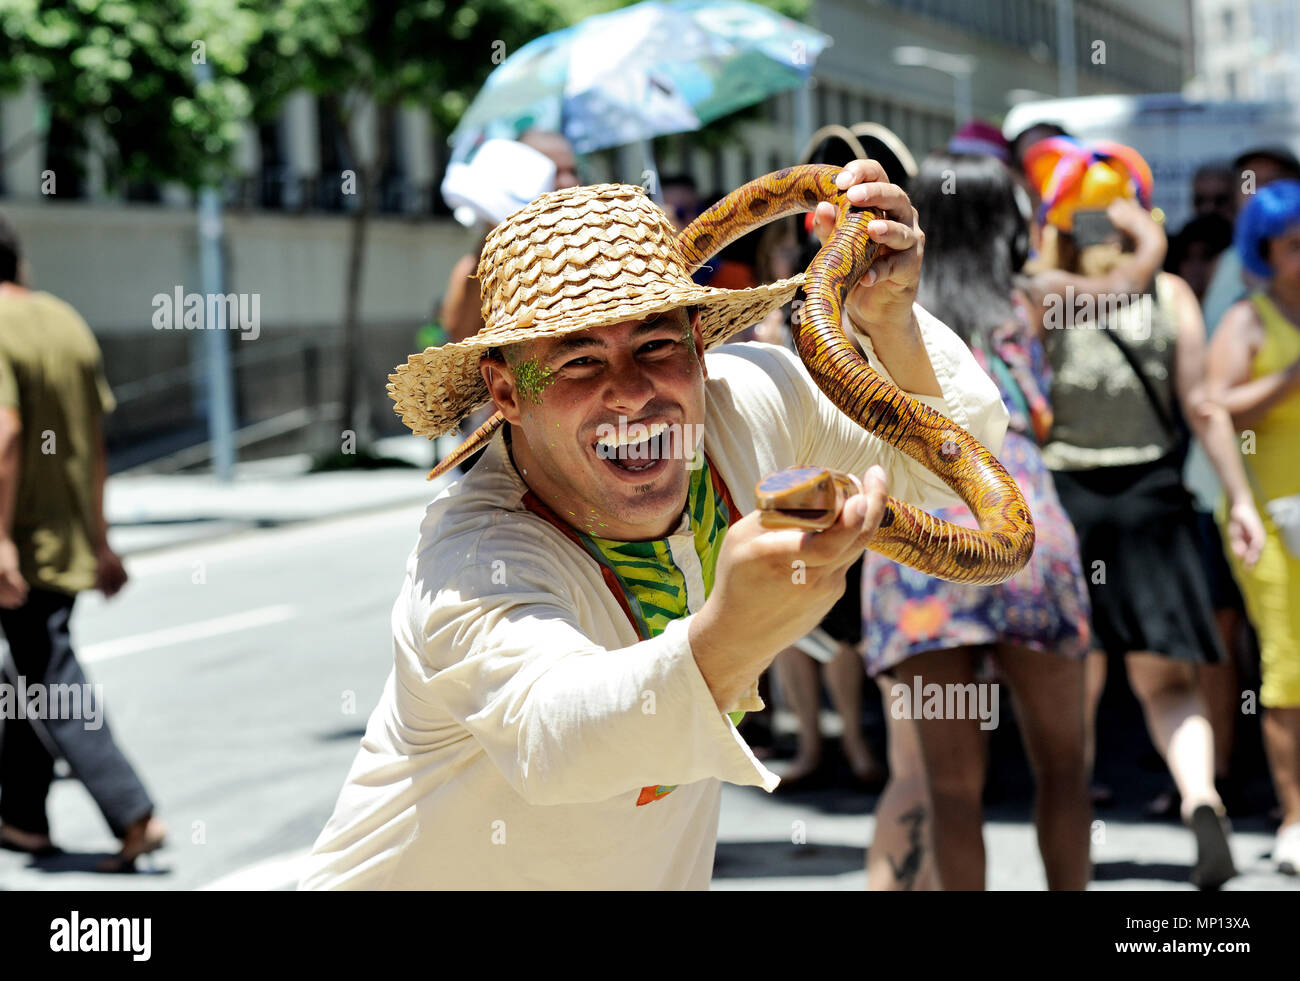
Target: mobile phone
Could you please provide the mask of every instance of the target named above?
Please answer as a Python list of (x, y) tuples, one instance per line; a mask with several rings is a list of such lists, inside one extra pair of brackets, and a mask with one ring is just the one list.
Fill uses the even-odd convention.
[(1123, 244), (1126, 236), (1114, 226), (1105, 210), (1085, 210), (1074, 213), (1072, 236), (1078, 249), (1082, 250), (1091, 246), (1106, 243)]

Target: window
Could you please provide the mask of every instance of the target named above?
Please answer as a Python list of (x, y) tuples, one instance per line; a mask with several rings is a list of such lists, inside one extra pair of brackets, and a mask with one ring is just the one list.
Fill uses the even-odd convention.
[[(84, 179), (84, 158), (87, 151), (87, 141), (81, 128), (52, 111), (46, 139), (44, 169), (54, 172), (56, 182), (57, 198), (80, 198), (85, 196)], [(157, 187), (133, 182), (125, 186), (125, 194), (128, 200), (147, 201), (158, 201)], [(131, 148), (123, 146), (119, 148), (124, 159), (128, 156)]]
[(403, 144), (404, 129), (401, 113), (393, 106), (377, 110), (386, 117), (379, 129), (380, 134), (387, 130), (389, 137), (389, 144), (386, 165), (379, 179), (378, 198), (375, 204), (376, 210), (384, 212), (404, 212), (412, 209), (408, 205), (408, 199), (411, 195)]
[(283, 144), (282, 119), (277, 120), (258, 126), (257, 131), (261, 165), (260, 170), (260, 204), (262, 208), (278, 209), (283, 207), (287, 177), (287, 162)]
[(430, 210), (433, 214), (443, 216), (448, 215), (452, 212), (442, 197), (440, 189), (445, 173), (450, 154), (446, 144), (446, 136), (436, 124), (429, 126), (429, 138), (432, 142), (432, 153), (433, 177), (429, 195), (431, 202)]
[(346, 207), (342, 188), (343, 171), (353, 169), (345, 148), (341, 123), (330, 104), (322, 100), (318, 106), (317, 116), (320, 169), (316, 206), (327, 210), (340, 211)]

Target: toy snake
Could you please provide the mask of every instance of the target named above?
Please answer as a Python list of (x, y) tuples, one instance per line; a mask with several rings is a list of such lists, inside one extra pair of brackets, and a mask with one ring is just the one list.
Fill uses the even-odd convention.
[[(871, 367), (840, 326), (843, 304), (850, 284), (856, 283), (876, 257), (878, 246), (867, 236), (867, 225), (877, 214), (851, 205), (834, 182), (840, 167), (801, 164), (749, 182), (719, 201), (680, 233), (677, 244), (690, 273), (742, 235), (767, 222), (813, 209), (824, 199), (837, 207), (835, 228), (809, 267), (803, 288), (796, 294), (795, 347), (816, 384), (841, 411), (886, 443), (907, 454), (943, 480), (969, 506), (979, 524), (979, 531), (948, 523), (892, 497), (887, 499), (881, 524), (867, 547), (893, 560), (949, 581), (988, 585), (1006, 581), (1025, 565), (1033, 549), (1035, 535), (1030, 511), (1017, 485), (995, 457), (966, 431), (890, 383)], [(812, 464), (769, 473), (757, 486), (757, 500), (764, 526), (824, 529), (835, 523), (844, 501), (858, 489), (856, 478)], [(439, 476), (481, 447), (504, 420), (498, 412), (434, 469), (429, 478)]]

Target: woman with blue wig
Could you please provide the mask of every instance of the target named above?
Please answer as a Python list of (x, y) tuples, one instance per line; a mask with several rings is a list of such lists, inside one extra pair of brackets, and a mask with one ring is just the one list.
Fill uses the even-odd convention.
[(1300, 455), (1295, 451), (1300, 433), (1300, 181), (1282, 179), (1260, 188), (1239, 216), (1235, 244), (1245, 268), (1268, 281), (1263, 287), (1227, 310), (1210, 347), (1209, 383), (1243, 435), (1243, 450), (1268, 535), (1258, 563), (1248, 570), (1230, 554), (1247, 609), (1260, 638), (1262, 727), (1272, 777), (1283, 816), (1272, 856), (1281, 872), (1300, 874)]

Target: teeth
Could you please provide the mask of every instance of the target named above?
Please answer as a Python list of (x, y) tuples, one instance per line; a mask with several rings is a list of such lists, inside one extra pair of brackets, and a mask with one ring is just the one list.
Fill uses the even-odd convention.
[[(643, 442), (647, 438), (653, 439), (669, 429), (668, 423), (658, 422), (647, 425), (641, 423), (625, 427), (621, 433), (617, 432), (607, 437), (602, 437), (597, 440), (597, 445), (611, 449)], [(640, 435), (648, 429), (648, 437)]]

